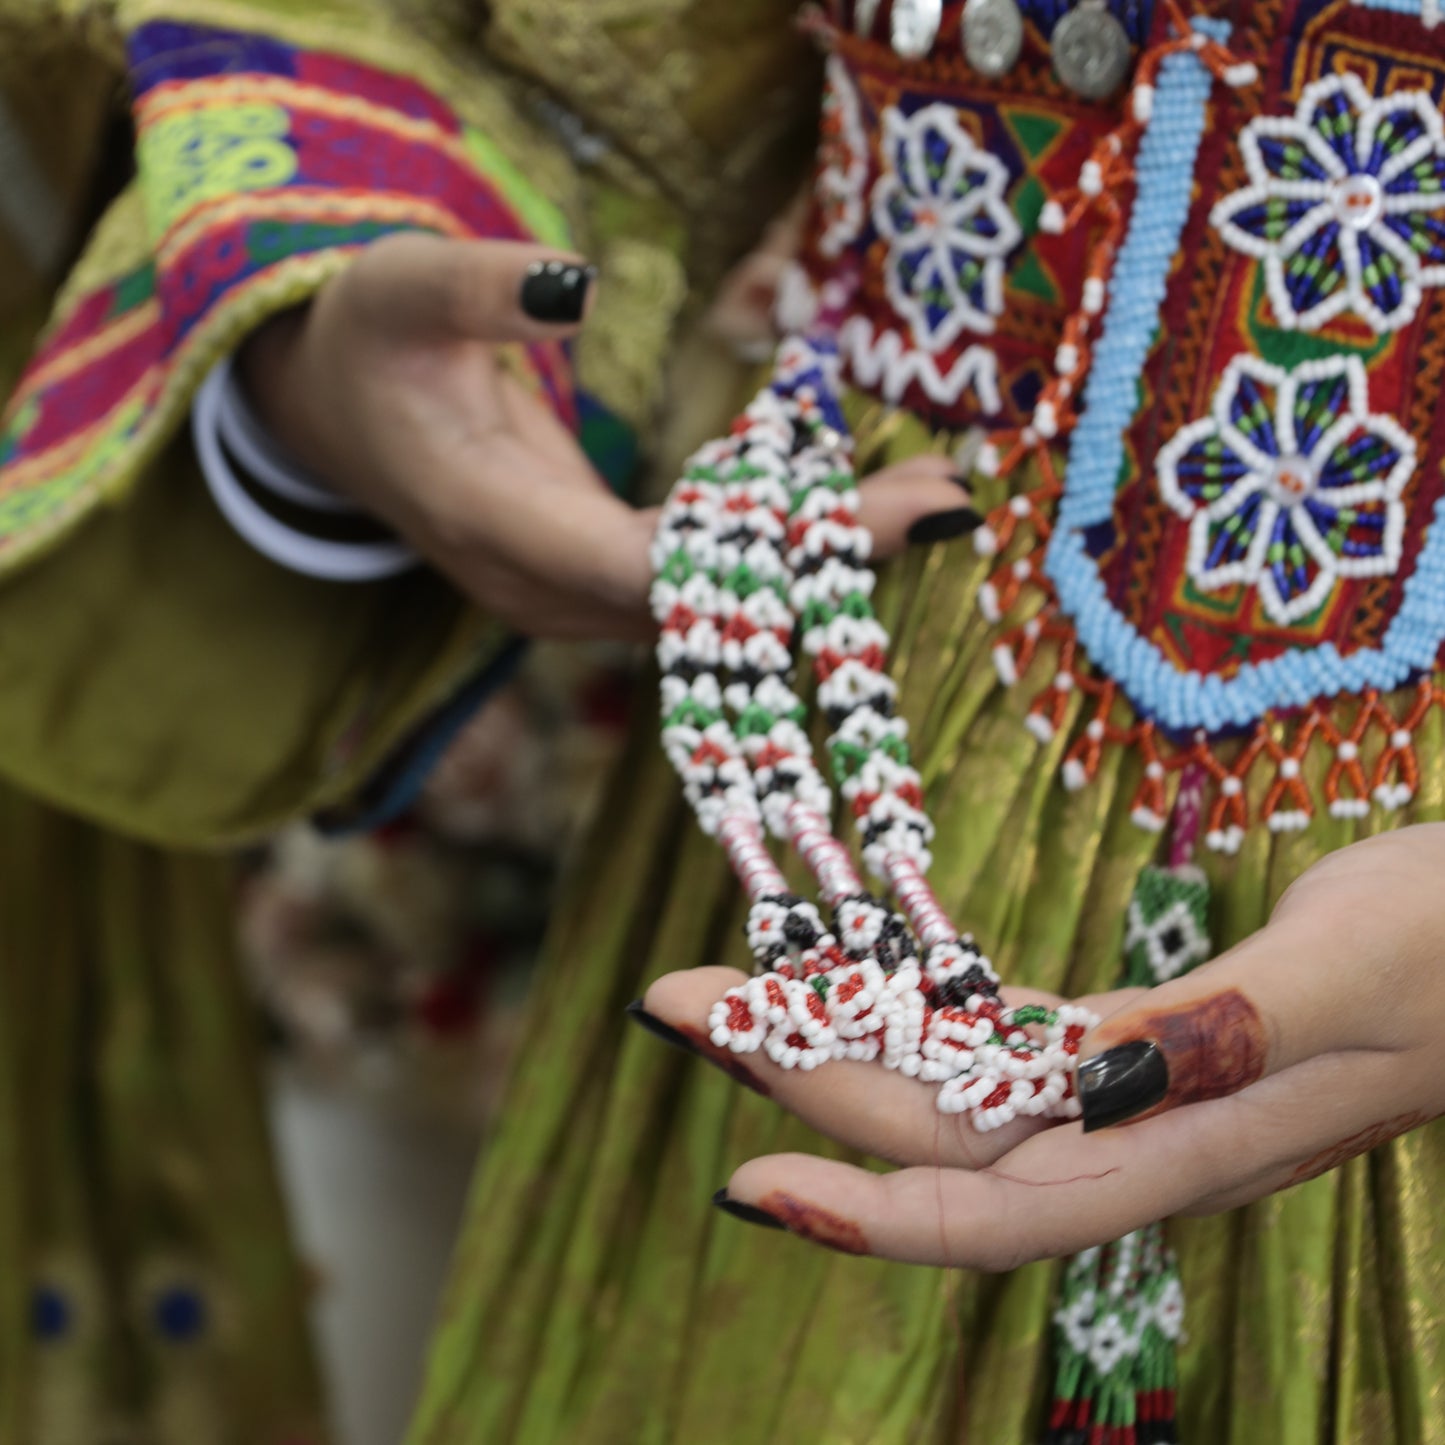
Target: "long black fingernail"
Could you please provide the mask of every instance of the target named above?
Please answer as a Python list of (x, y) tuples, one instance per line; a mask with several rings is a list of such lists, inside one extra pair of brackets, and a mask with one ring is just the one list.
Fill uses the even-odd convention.
[(981, 526), (985, 519), (979, 512), (969, 506), (940, 512), (921, 518), (912, 525), (907, 534), (907, 539), (910, 544), (930, 543), (954, 539), (972, 532)]
[(642, 1000), (638, 999), (628, 1004), (625, 1011), (633, 1021), (663, 1041), (686, 1052), (695, 1054), (697, 1051), (692, 1042), (686, 1035), (647, 1011)]
[(960, 472), (951, 474), (950, 473), (949, 480), (962, 489), (972, 494), (973, 484), (972, 479), (966, 474)]
[(526, 314), (537, 321), (556, 324), (576, 323), (582, 319), (589, 288), (596, 274), (595, 268), (561, 261), (535, 262), (528, 270), (521, 289), (521, 305)]
[(1169, 1068), (1164, 1055), (1154, 1043), (1144, 1040), (1120, 1045), (1088, 1060), (1079, 1066), (1077, 1087), (1082, 1109), (1084, 1132), (1090, 1132), (1122, 1123), (1152, 1108), (1163, 1100), (1169, 1088)]
[(711, 1202), (724, 1212), (748, 1223), (777, 1230), (786, 1230), (787, 1226), (773, 1215), (752, 1205), (730, 1198), (725, 1188), (717, 1190)]

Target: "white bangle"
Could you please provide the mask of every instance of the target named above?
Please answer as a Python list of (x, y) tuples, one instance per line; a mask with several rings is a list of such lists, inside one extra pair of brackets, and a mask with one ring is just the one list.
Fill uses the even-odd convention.
[(240, 383), (232, 358), (227, 357), (217, 365), (219, 398), (217, 424), (221, 441), (250, 480), (287, 500), (312, 510), (351, 514), (359, 512), (359, 508), (318, 481), (276, 443), (256, 417)]
[[(223, 362), (210, 373), (197, 392), (192, 410), (192, 434), (202, 472), (215, 503), (234, 531), (256, 550), (289, 570), (324, 580), (343, 582), (367, 582), (394, 576), (417, 565), (419, 559), (410, 547), (399, 541), (352, 543), (323, 540), (297, 531), (271, 516), (250, 496), (235, 473), (221, 445), (220, 424), (224, 396), (230, 373), (229, 362)], [(303, 482), (302, 487), (313, 488), (315, 483)], [(327, 510), (356, 510), (332, 506)], [(290, 500), (301, 500), (293, 491)]]

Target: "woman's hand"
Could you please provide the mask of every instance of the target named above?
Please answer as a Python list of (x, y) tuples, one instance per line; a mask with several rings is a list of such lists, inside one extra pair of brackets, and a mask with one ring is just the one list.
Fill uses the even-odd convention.
[[(307, 310), (277, 318), (253, 335), (241, 354), (242, 375), (262, 421), (299, 460), (396, 531), (480, 604), (514, 627), (534, 636), (648, 637), (649, 544), (656, 517), (627, 507), (610, 492), (550, 408), (510, 375), (498, 356), (504, 344), (564, 341), (583, 324), (594, 276), (580, 260), (519, 243), (454, 241), (410, 233), (381, 239), (321, 290)], [(883, 555), (901, 548), (911, 525), (966, 508), (947, 459), (929, 456), (910, 461), (867, 483), (862, 513)]]
[[(861, 1063), (831, 1063), (810, 1074), (784, 1073), (757, 1055), (720, 1060), (811, 1123), (844, 1142), (909, 1167), (881, 1175), (807, 1155), (781, 1155), (744, 1163), (728, 1184), (724, 1205), (836, 1248), (908, 1261), (1001, 1270), (1101, 1243), (1160, 1218), (1228, 1210), (1322, 1173), (1445, 1112), (1445, 825), (1422, 825), (1362, 842), (1326, 858), (1288, 889), (1267, 927), (1222, 957), (1181, 979), (1151, 990), (1126, 990), (1084, 1001), (1105, 1019), (1085, 1041), (1080, 1075), (1085, 1121), (1056, 1125), (1022, 1120), (989, 1135), (934, 1110), (933, 1089)], [(712, 1002), (739, 976), (728, 970), (700, 970), (659, 979), (645, 998), (645, 1011), (711, 1057), (703, 1021)]]

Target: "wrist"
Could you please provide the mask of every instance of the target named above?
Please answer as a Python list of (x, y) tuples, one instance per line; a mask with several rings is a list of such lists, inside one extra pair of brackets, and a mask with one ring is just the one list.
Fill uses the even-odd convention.
[(257, 421), (271, 438), (299, 463), (330, 484), (336, 484), (336, 468), (318, 426), (318, 389), (308, 378), (306, 361), (311, 313), (310, 305), (283, 312), (267, 320), (247, 337), (235, 355), (235, 375), (241, 391)]

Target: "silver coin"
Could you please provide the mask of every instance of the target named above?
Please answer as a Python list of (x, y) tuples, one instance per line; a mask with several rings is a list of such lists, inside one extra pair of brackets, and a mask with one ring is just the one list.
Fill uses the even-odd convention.
[(965, 52), (970, 66), (981, 75), (995, 78), (1007, 74), (1018, 61), (1024, 43), (1024, 23), (1022, 13), (1016, 0), (967, 0), (963, 16), (963, 33)]
[(943, 15), (943, 0), (894, 0), (891, 21), (891, 44), (896, 53), (906, 59), (918, 59), (928, 54), (932, 48), (941, 27)]
[(1073, 10), (1055, 25), (1051, 42), (1052, 59), (1059, 78), (1074, 93), (1085, 99), (1102, 100), (1114, 95), (1128, 78), (1132, 63), (1132, 53), (1128, 36), (1119, 20), (1101, 4), (1084, 4)]

